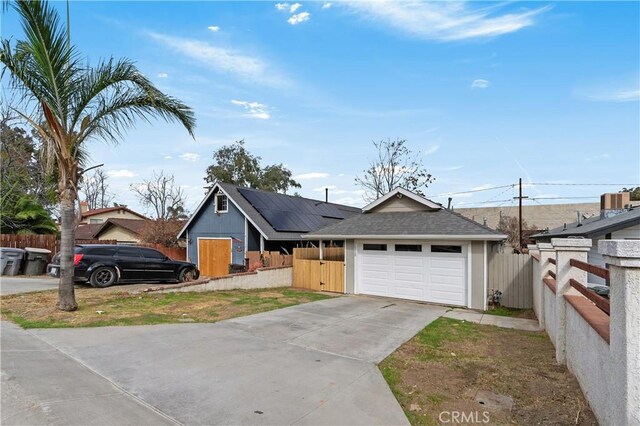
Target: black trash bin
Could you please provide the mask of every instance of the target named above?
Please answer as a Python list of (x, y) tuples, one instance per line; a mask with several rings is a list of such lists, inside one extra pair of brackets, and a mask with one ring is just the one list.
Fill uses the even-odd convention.
[(45, 273), (45, 271), (51, 251), (46, 249), (34, 248), (26, 247), (25, 249), (26, 253), (25, 258), (24, 275), (41, 275)]
[(25, 250), (17, 248), (10, 248), (2, 247), (0, 250), (0, 271), (1, 275), (18, 275), (25, 254)]

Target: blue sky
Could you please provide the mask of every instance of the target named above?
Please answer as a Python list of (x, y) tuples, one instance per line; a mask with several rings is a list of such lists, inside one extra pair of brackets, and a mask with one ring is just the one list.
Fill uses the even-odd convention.
[[(104, 163), (117, 201), (140, 208), (127, 186), (150, 177), (154, 170), (172, 173), (188, 194), (187, 207), (193, 211), (203, 196), (204, 174), (215, 148), (245, 138), (248, 149), (266, 164), (284, 163), (302, 185), (301, 195), (321, 199), (327, 186), (332, 201), (363, 206), (362, 193), (353, 181), (375, 153), (371, 141), (389, 138), (404, 138), (436, 178), (426, 195), (446, 204), (446, 194), (512, 184), (520, 177), (528, 183), (638, 183), (640, 179), (640, 6), (639, 2), (391, 2), (71, 2), (72, 39), (94, 64), (101, 56), (129, 57), (164, 91), (183, 100), (195, 110), (198, 121), (195, 141), (178, 125), (159, 122), (141, 123), (117, 146), (92, 144), (93, 163)], [(543, 198), (597, 196), (603, 192), (620, 190), (618, 186), (527, 185), (525, 192), (539, 203), (598, 201), (593, 199), (547, 200)], [(515, 190), (501, 189), (453, 195), (453, 206), (511, 205)], [(22, 37), (14, 11), (3, 15), (2, 37)]]

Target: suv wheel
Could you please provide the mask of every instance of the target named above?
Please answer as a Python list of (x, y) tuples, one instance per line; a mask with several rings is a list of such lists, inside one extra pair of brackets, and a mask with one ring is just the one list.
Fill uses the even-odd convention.
[(196, 277), (196, 273), (194, 269), (192, 268), (185, 268), (180, 272), (179, 277), (179, 281), (182, 282), (186, 282), (193, 281)]
[(115, 283), (117, 277), (115, 269), (108, 267), (100, 267), (92, 272), (90, 279), (90, 283), (93, 287), (98, 288), (104, 288), (110, 286)]

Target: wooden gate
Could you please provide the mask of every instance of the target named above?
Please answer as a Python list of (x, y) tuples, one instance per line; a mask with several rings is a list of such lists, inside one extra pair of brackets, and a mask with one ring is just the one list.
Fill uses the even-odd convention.
[(488, 275), (488, 291), (499, 290), (503, 293), (501, 303), (505, 307), (527, 309), (533, 307), (533, 265), (531, 256), (528, 254), (506, 253), (493, 253), (490, 255)]
[[(293, 286), (295, 287), (319, 291), (327, 291), (331, 292), (344, 293), (345, 289), (344, 284), (344, 260), (321, 260), (312, 258), (319, 255), (318, 249), (294, 249), (293, 262)], [(336, 253), (342, 248), (330, 248), (336, 252), (332, 257), (341, 257)], [(299, 257), (311, 257), (311, 259), (305, 259)]]
[(215, 277), (228, 275), (229, 271), (229, 266), (231, 262), (231, 239), (198, 239), (198, 267), (202, 276)]

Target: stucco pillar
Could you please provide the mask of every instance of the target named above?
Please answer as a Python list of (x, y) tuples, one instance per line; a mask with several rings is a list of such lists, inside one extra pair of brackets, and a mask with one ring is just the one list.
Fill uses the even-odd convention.
[(544, 295), (545, 289), (545, 285), (542, 280), (547, 276), (549, 271), (553, 271), (555, 273), (556, 268), (550, 261), (551, 258), (555, 259), (556, 254), (552, 244), (550, 243), (537, 243), (538, 254), (540, 259), (539, 263), (538, 276), (534, 277), (536, 281), (538, 293), (536, 297), (540, 299), (539, 318), (538, 317), (541, 328), (545, 328), (545, 311), (548, 307), (544, 305), (545, 299)]
[(566, 364), (566, 302), (563, 296), (569, 293), (580, 294), (570, 286), (570, 279), (574, 279), (585, 285), (587, 282), (587, 272), (570, 265), (570, 260), (575, 259), (583, 262), (587, 262), (587, 256), (592, 244), (591, 239), (562, 238), (552, 238), (551, 243), (556, 252), (556, 355), (556, 359), (559, 364)]
[(599, 252), (609, 266), (610, 278), (610, 303), (611, 307), (610, 324), (610, 335), (611, 371), (614, 376), (610, 382), (610, 393), (614, 406), (613, 411), (621, 415), (620, 424), (635, 425), (640, 425), (640, 241), (626, 240), (601, 240), (598, 245)]

